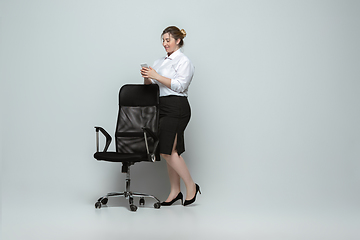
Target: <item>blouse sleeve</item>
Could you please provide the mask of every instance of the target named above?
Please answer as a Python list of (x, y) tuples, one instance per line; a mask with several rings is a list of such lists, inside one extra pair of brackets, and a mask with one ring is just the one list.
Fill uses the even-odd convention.
[(176, 66), (176, 73), (175, 77), (171, 79), (171, 89), (176, 92), (181, 93), (185, 91), (187, 89), (191, 82), (194, 72), (194, 68), (190, 61), (188, 60), (187, 60), (180, 63)]
[[(154, 61), (153, 65), (151, 67), (155, 69), (156, 69), (157, 63), (158, 65), (161, 59), (156, 59), (158, 60)], [(156, 84), (155, 80), (150, 78), (150, 81), (153, 83), (151, 84)]]

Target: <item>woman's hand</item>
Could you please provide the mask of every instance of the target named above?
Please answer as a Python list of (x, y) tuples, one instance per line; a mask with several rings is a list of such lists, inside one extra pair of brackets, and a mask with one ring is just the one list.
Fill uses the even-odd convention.
[(151, 67), (147, 68), (143, 67), (140, 72), (141, 72), (142, 77), (147, 78), (153, 79), (156, 80), (158, 79), (160, 75), (153, 69)]
[(164, 77), (159, 74), (153, 69), (151, 67), (147, 68), (143, 67), (140, 71), (143, 78), (144, 78), (144, 82), (145, 84), (149, 84), (151, 83), (150, 79), (152, 79), (156, 80), (161, 83), (165, 85), (166, 87), (171, 88), (171, 79), (169, 78)]

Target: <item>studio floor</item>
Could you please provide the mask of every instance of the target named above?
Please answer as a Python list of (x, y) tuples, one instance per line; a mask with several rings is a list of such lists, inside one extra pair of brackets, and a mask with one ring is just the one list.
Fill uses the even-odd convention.
[(214, 201), (203, 193), (194, 205), (186, 207), (182, 207), (179, 203), (171, 207), (161, 207), (161, 209), (153, 209), (153, 200), (148, 200), (145, 205), (134, 212), (129, 211), (127, 200), (123, 198), (110, 198), (108, 205), (99, 209), (95, 209), (91, 198), (80, 202), (77, 197), (75, 200), (64, 196), (56, 201), (50, 197), (34, 196), (28, 199), (24, 196), (13, 201), (8, 198), (3, 198), (2, 209), (2, 219), (1, 240), (29, 240), (102, 239), (217, 239), (284, 239), (288, 240), (297, 239), (326, 239), (333, 240), (342, 239), (351, 240), (360, 239), (360, 223), (359, 212), (352, 209), (334, 209), (330, 211), (325, 209), (318, 211), (288, 211), (256, 209), (239, 204), (235, 204), (218, 200)]

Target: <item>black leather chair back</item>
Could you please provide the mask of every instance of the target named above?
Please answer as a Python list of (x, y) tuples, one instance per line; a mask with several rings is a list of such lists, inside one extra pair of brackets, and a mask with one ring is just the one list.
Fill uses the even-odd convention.
[[(116, 147), (116, 152), (127, 153), (142, 153), (146, 154), (146, 147), (145, 145), (143, 127), (148, 128), (158, 136), (159, 124), (159, 88), (157, 84), (145, 85), (128, 84), (123, 86), (120, 90), (119, 95), (119, 111), (115, 135)], [(153, 137), (147, 136), (149, 148), (150, 151), (153, 151), (154, 147)], [(159, 154), (156, 154), (156, 160), (160, 160)]]

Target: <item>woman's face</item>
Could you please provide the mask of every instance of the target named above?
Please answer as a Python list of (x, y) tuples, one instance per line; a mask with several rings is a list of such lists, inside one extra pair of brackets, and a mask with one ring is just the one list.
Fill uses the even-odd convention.
[(180, 43), (180, 39), (179, 39), (176, 41), (172, 36), (170, 33), (165, 33), (162, 37), (163, 45), (169, 57), (173, 52), (174, 52), (179, 49), (179, 48), (178, 44)]

